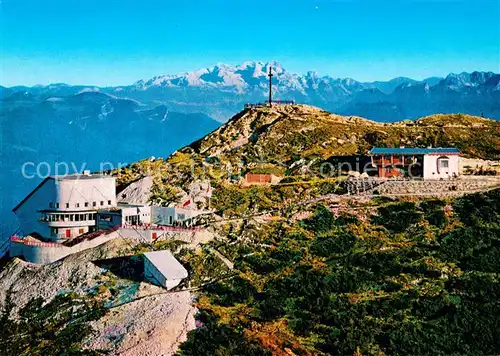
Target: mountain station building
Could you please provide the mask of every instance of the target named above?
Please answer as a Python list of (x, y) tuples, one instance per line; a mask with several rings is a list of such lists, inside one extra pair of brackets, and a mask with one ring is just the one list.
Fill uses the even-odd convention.
[(204, 212), (192, 207), (162, 207), (145, 204), (123, 203), (117, 202), (115, 177), (85, 172), (81, 174), (47, 177), (13, 209), (19, 220), (19, 232), (24, 236), (29, 234), (36, 233), (44, 239), (55, 242), (71, 240), (84, 234), (92, 233), (99, 230), (123, 227), (140, 227), (171, 226), (188, 227), (192, 226), (196, 217)]
[(375, 147), (368, 153), (371, 157), (372, 164), (377, 170), (378, 176), (382, 178), (404, 177), (430, 179), (428, 180), (437, 179), (438, 180), (458, 177), (459, 171), (460, 150), (454, 147), (422, 148), (407, 148), (403, 147), (397, 148), (387, 148)]
[(61, 238), (72, 238), (96, 230), (96, 218), (98, 209), (116, 207), (116, 197), (115, 178), (110, 176), (92, 175), (87, 171), (83, 174), (79, 174), (63, 176), (47, 177), (13, 209), (20, 222), (20, 229), (25, 235), (35, 232), (44, 237), (55, 241)]

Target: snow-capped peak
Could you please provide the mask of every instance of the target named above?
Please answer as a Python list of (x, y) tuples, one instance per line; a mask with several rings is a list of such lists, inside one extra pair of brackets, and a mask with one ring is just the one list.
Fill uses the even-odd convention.
[[(303, 75), (288, 72), (280, 63), (274, 60), (267, 62), (250, 60), (237, 65), (231, 65), (223, 63), (218, 63), (213, 66), (189, 72), (154, 77), (148, 80), (141, 80), (133, 84), (136, 90), (146, 90), (158, 88), (183, 88), (190, 87), (206, 89), (218, 89), (226, 92), (245, 93), (255, 93), (259, 95), (266, 95), (269, 83), (268, 73), (271, 68), (272, 73), (273, 89), (277, 95), (285, 97), (289, 94), (294, 95), (298, 94), (307, 96), (313, 92), (320, 97), (328, 96), (347, 97), (366, 89), (383, 86), (385, 82), (362, 83), (350, 78), (333, 78), (329, 76), (321, 76), (316, 72), (310, 71)], [(498, 90), (493, 73), (483, 72), (451, 74), (445, 78), (430, 85), (423, 81), (417, 81), (402, 77), (393, 79), (394, 88), (381, 92), (388, 93), (395, 91), (429, 92), (431, 87), (437, 86), (445, 90), (459, 91), (464, 89), (468, 90), (488, 83), (490, 90)]]
[(199, 87), (230, 87), (235, 88), (239, 91), (243, 90), (248, 87), (260, 83), (256, 83), (255, 79), (266, 79), (270, 67), (274, 75), (278, 75), (286, 73), (286, 72), (279, 62), (273, 61), (266, 63), (258, 61), (246, 61), (240, 65), (234, 66), (222, 63), (218, 63), (212, 67), (200, 69), (195, 71), (182, 73), (174, 75), (167, 75), (159, 76), (146, 80), (140, 80), (133, 85), (137, 88), (144, 90), (154, 87), (184, 87), (188, 86)]

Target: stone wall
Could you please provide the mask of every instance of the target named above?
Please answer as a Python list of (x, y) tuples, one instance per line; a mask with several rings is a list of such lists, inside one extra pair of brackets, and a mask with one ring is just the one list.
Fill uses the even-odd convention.
[(400, 180), (388, 180), (373, 189), (368, 190), (363, 194), (398, 195), (429, 195), (433, 196), (452, 195), (460, 195), (485, 190), (496, 187), (500, 187), (500, 179), (489, 179), (485, 178), (481, 179), (475, 179), (461, 178), (463, 179), (445, 180)]

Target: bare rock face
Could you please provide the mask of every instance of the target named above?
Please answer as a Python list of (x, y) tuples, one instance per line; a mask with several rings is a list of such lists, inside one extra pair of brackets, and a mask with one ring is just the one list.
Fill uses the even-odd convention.
[(145, 355), (169, 355), (175, 353), (179, 344), (187, 339), (187, 332), (195, 328), (195, 321), (194, 316), (197, 310), (191, 305), (192, 297), (189, 291), (166, 293), (160, 288), (156, 291), (144, 289), (141, 293), (151, 293), (152, 296), (145, 296), (127, 304), (114, 308), (106, 316), (91, 325), (97, 331), (95, 335), (87, 340), (85, 347), (92, 349), (101, 349), (108, 350), (113, 355), (128, 355), (132, 356)]
[(148, 204), (150, 197), (151, 193), (151, 189), (153, 185), (153, 176), (146, 176), (131, 183), (123, 190), (117, 195), (117, 199), (118, 203), (137, 204)]

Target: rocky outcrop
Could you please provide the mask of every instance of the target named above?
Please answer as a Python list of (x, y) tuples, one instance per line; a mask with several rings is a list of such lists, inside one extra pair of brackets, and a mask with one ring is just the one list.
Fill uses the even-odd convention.
[(195, 317), (196, 310), (192, 305), (192, 296), (190, 292), (186, 291), (174, 293), (165, 293), (162, 288), (143, 285), (139, 293), (144, 295), (131, 302), (115, 307), (104, 317), (97, 321), (92, 323), (92, 327), (98, 331), (85, 342), (85, 347), (89, 349), (107, 350), (112, 355), (146, 356), (151, 355), (170, 355), (175, 353), (179, 344), (186, 340), (188, 332), (195, 328)]
[(135, 204), (139, 204), (144, 205), (149, 204), (151, 193), (151, 189), (153, 185), (153, 176), (146, 176), (131, 183), (117, 195), (117, 203)]

